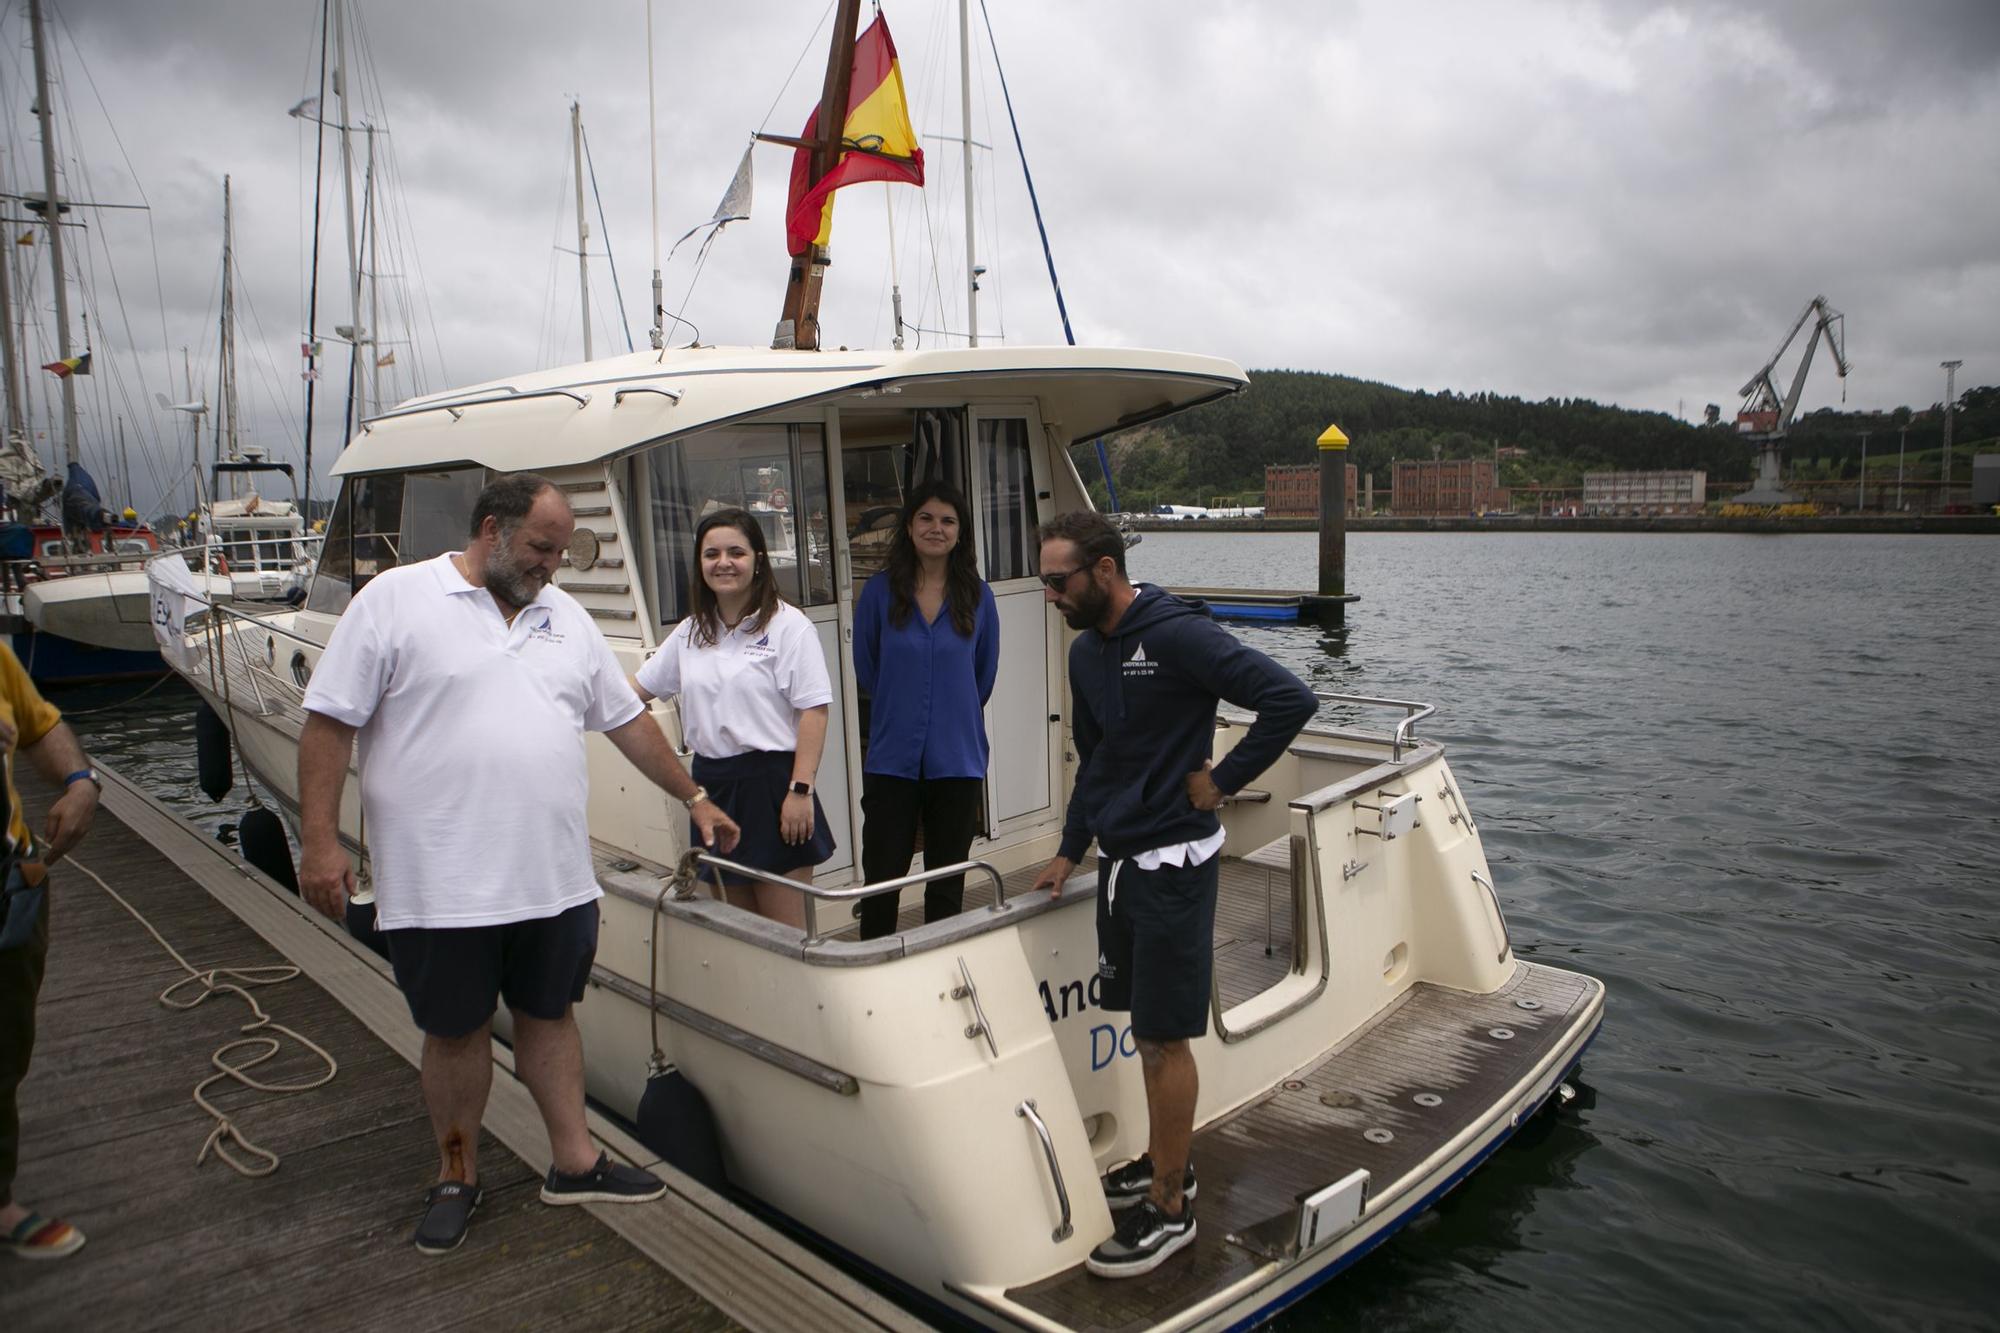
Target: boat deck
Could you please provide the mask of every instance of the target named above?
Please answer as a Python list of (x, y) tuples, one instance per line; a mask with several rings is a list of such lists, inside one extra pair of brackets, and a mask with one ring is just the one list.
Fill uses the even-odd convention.
[[(794, 1319), (847, 1329), (918, 1328), (905, 1313), (681, 1176), (665, 1200), (643, 1206), (548, 1208), (537, 1197), (547, 1146), (526, 1090), (506, 1073), (504, 1048), (479, 1152), (486, 1195), (464, 1247), (445, 1258), (422, 1257), (409, 1242), (436, 1159), (412, 1058), (419, 1042), (392, 986), (377, 969), (234, 859), (110, 773), (105, 803), (89, 838), (53, 875), (51, 947), (34, 1062), (20, 1093), (23, 1137), (19, 1196), (78, 1224), (90, 1239), (80, 1254), (45, 1265), (1, 1259), (0, 1302), (8, 1329), (199, 1326), (203, 1329), (512, 1326), (564, 1329), (785, 1327)], [(209, 1095), (252, 1139), (283, 1157), (275, 1174), (248, 1180), (218, 1161), (196, 1162), (212, 1122), (189, 1099), (216, 1049), (237, 1036), (248, 1007), (224, 994), (187, 1013), (165, 1009), (156, 997), (183, 972), (137, 921), (81, 871), (84, 866), (112, 885), (198, 968), (307, 964), (308, 975), (252, 991), (273, 1019), (320, 1043), (340, 1064), (332, 1084), (290, 1096), (219, 1084)], [(274, 1082), (312, 1077), (321, 1064), (292, 1043), (254, 1075)], [(636, 1144), (594, 1116), (593, 1129), (615, 1154), (648, 1161)], [(25, 764), (16, 773), (37, 818), (52, 795)], [(302, 931), (280, 951), (266, 937)]]
[[(1372, 1173), (1371, 1200), (1380, 1198), (1467, 1128), (1493, 1111), (1496, 1100), (1569, 1037), (1602, 988), (1589, 978), (1521, 962), (1507, 987), (1480, 997), (1420, 983), (1345, 1046), (1250, 1105), (1197, 1132), (1192, 1153), (1199, 1179), (1197, 1238), (1188, 1257), (1177, 1257), (1143, 1279), (1113, 1281), (1091, 1276), (1082, 1266), (1007, 1293), (1008, 1299), (1046, 1319), (1080, 1331), (1138, 1330), (1175, 1318), (1265, 1266), (1294, 1257), (1297, 1209), (1303, 1197), (1362, 1168)], [(1438, 1104), (1426, 1107), (1413, 1098), (1435, 1093)]]

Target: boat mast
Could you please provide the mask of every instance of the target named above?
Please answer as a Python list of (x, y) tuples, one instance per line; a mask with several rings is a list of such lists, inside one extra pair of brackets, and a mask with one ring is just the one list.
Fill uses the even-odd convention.
[(964, 183), (968, 346), (979, 346), (977, 312), (978, 270), (975, 249), (975, 219), (973, 145), (971, 115), (971, 87), (968, 0), (960, 0), (962, 146)]
[(649, 331), (650, 344), (656, 351), (664, 348), (664, 322), (663, 289), (660, 255), (657, 149), (657, 127), (654, 80), (654, 48), (651, 0), (647, 1), (646, 14), (649, 157), (651, 204), (652, 256), (652, 301), (653, 309), (652, 324)]
[[(379, 303), (379, 273), (378, 250), (379, 220), (376, 212), (374, 126), (363, 126), (366, 134), (366, 166), (364, 178), (363, 228), (367, 243), (368, 306), (370, 313), (366, 359), (367, 394), (361, 406), (361, 416), (366, 417), (373, 410), (379, 410), (381, 399), (380, 385), (381, 355)], [(356, 331), (357, 347), (362, 343), (361, 330)]]
[(16, 340), (14, 336), (12, 287), (13, 245), (8, 244), (0, 255), (0, 358), (4, 358), (6, 413), (6, 448), (25, 452), (24, 414), (20, 398), (21, 390)]
[[(41, 0), (29, 0), (32, 40), (37, 86), (36, 114), (41, 134), (45, 187), (45, 222), (50, 238), (52, 275), (57, 321), (59, 359), (66, 360), (72, 355), (65, 276), (64, 251), (57, 188), (57, 170), (45, 52), (45, 39)], [(73, 465), (80, 461), (74, 376), (61, 376), (66, 461)]]
[(592, 342), (590, 318), (587, 261), (587, 242), (588, 232), (585, 209), (584, 168), (581, 131), (580, 100), (572, 100), (571, 121), (575, 175), (577, 255), (578, 260), (584, 361), (592, 360)]
[(359, 378), (358, 358), (364, 331), (360, 322), (360, 275), (353, 190), (351, 137), (348, 99), (345, 30), (345, 7), (342, 0), (331, 0), (336, 51), (333, 84), (338, 106), (338, 131), (340, 138), (347, 251), (349, 264), (350, 325), (346, 331), (350, 348), (349, 417), (345, 424), (343, 438), (353, 429), (354, 392)]
[[(812, 144), (807, 189), (815, 185), (838, 163), (850, 89), (860, 0), (840, 0), (834, 24), (828, 65)], [(802, 254), (792, 257), (783, 309), (772, 347), (818, 350), (820, 329), (818, 311), (825, 269), (830, 261), (826, 248), (813, 243)]]
[(227, 420), (226, 433), (218, 428), (218, 463), (225, 456), (222, 451), (226, 438), (227, 458), (234, 459), (238, 454), (238, 439), (235, 330), (233, 316), (233, 231), (230, 176), (224, 175), (224, 202), (223, 270), (221, 288), (221, 384), (219, 390), (219, 411)]

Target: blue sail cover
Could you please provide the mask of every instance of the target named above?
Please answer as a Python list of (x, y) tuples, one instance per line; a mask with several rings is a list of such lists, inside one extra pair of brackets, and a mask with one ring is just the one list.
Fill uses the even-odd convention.
[(102, 530), (105, 525), (105, 517), (100, 493), (94, 480), (79, 462), (70, 462), (67, 468), (67, 479), (63, 489), (62, 506), (64, 525), (72, 529)]

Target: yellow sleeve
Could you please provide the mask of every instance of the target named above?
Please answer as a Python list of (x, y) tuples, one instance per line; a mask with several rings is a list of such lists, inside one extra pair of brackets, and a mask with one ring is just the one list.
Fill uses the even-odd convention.
[(17, 750), (31, 747), (45, 737), (61, 719), (60, 710), (42, 698), (9, 645), (0, 641), (0, 694), (11, 708), (17, 731), (15, 746)]

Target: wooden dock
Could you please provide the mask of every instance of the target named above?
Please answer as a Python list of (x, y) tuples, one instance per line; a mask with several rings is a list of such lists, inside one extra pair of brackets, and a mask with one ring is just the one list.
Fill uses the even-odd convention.
[[(549, 1208), (537, 1198), (548, 1146), (528, 1092), (511, 1077), (502, 1045), (479, 1156), (485, 1197), (463, 1248), (447, 1257), (423, 1257), (409, 1241), (437, 1160), (413, 1064), (421, 1042), (382, 963), (118, 776), (107, 772), (105, 800), (91, 835), (53, 877), (51, 947), (33, 1065), (20, 1093), (23, 1138), (18, 1197), (84, 1229), (89, 1243), (74, 1257), (42, 1264), (0, 1257), (0, 1324), (11, 1330), (198, 1326), (206, 1331), (300, 1325), (321, 1328), (735, 1328), (921, 1329), (907, 1312), (702, 1186), (663, 1167), (616, 1126), (593, 1114), (592, 1129), (612, 1153), (662, 1172), (674, 1188), (652, 1205)], [(332, 1084), (287, 1096), (230, 1085), (209, 1094), (247, 1136), (284, 1159), (275, 1174), (250, 1180), (213, 1158), (196, 1165), (212, 1123), (190, 1094), (213, 1071), (209, 1056), (251, 1018), (241, 1000), (220, 994), (188, 1012), (164, 1008), (158, 994), (185, 973), (137, 921), (82, 871), (106, 880), (198, 969), (299, 964), (306, 974), (253, 992), (271, 1017), (323, 1046), (340, 1064)], [(283, 1054), (254, 1072), (268, 1082), (306, 1079), (323, 1065), (289, 1041)], [(52, 794), (22, 766), (23, 801), (38, 821)]]

